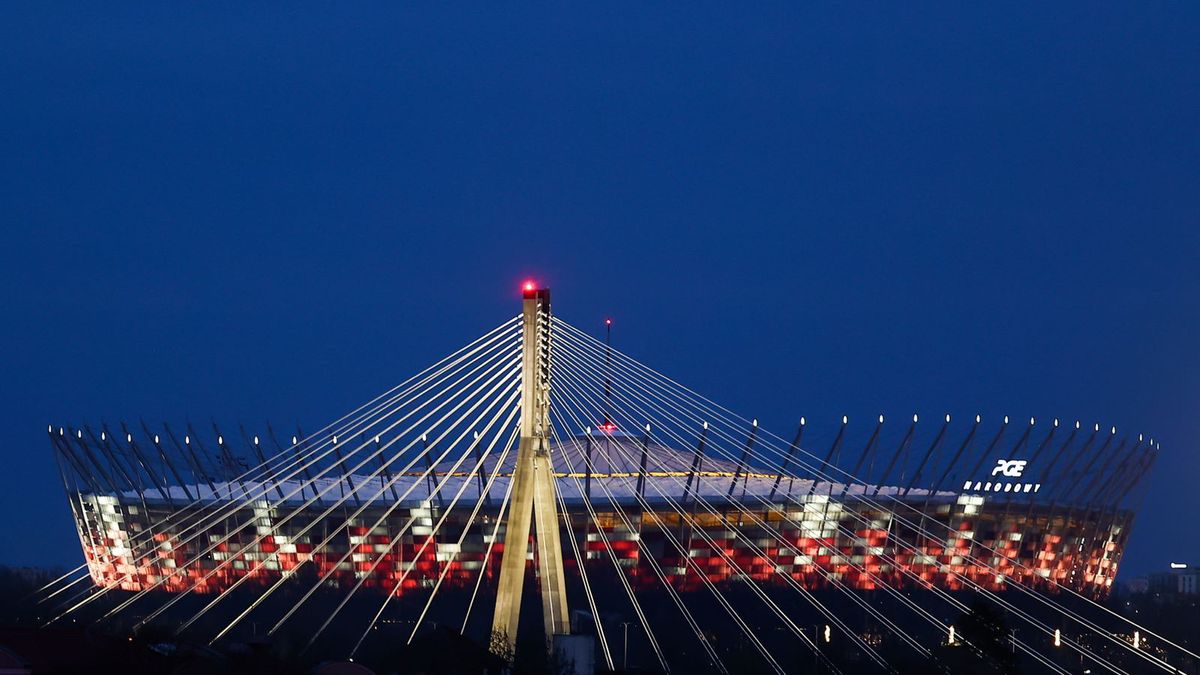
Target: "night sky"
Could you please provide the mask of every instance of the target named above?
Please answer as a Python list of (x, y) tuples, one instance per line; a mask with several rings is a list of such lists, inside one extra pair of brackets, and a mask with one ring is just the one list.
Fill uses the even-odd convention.
[(552, 287), (557, 315), (597, 334), (611, 315), (617, 347), (787, 437), (801, 415), (832, 430), (845, 413), (864, 435), (876, 414), (1076, 419), (1154, 436), (1163, 445), (1121, 574), (1125, 578), (1180, 560), (1200, 564), (1200, 341), (1200, 6), (1190, 3), (910, 6), (825, 10), (758, 3), (753, 13), (702, 3), (410, 9), (353, 5), (203, 6), (163, 3), (72, 11), (11, 2), (0, 11), (0, 424), (0, 564), (73, 565), (82, 560), (45, 426), (128, 420), (320, 427), (519, 311), (518, 283), (530, 276)]

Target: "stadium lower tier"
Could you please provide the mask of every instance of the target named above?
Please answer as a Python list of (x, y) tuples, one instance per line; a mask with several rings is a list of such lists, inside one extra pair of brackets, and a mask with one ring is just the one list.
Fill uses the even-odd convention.
[[(588, 570), (621, 571), (636, 585), (657, 585), (660, 574), (681, 590), (693, 590), (708, 581), (752, 580), (764, 584), (798, 582), (811, 589), (840, 583), (864, 591), (884, 585), (903, 588), (938, 587), (952, 591), (979, 586), (1000, 591), (1009, 579), (1062, 585), (1093, 597), (1108, 595), (1134, 515), (1130, 511), (1033, 504), (980, 495), (941, 496), (888, 501), (889, 511), (851, 496), (812, 494), (768, 507), (760, 500), (715, 511), (691, 502), (682, 513), (666, 504), (606, 504), (602, 498), (593, 498), (594, 517), (582, 500), (568, 501), (560, 526), (568, 574), (577, 574), (580, 556)], [(448, 508), (434, 500), (401, 505), (369, 504), (359, 514), (352, 504), (337, 506), (286, 504), (273, 506), (266, 501), (214, 501), (201, 507), (180, 508), (133, 497), (76, 493), (73, 506), (91, 576), (96, 586), (217, 593), (246, 577), (246, 584), (268, 584), (284, 576), (302, 574), (333, 586), (356, 585), (396, 594), (424, 587), (474, 585), (479, 574), (497, 577), (504, 543), (504, 522), (497, 523), (498, 503), (489, 504), (471, 521), (471, 508)]]

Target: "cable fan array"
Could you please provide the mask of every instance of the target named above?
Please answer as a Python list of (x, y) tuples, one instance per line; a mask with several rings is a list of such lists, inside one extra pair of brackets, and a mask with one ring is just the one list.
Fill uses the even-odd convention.
[[(561, 532), (572, 577), (571, 604), (587, 614), (607, 667), (616, 667), (608, 614), (630, 615), (659, 667), (666, 672), (694, 647), (717, 673), (736, 671), (730, 644), (750, 651), (773, 672), (787, 672), (792, 658), (781, 645), (800, 645), (832, 673), (843, 668), (824, 645), (835, 637), (880, 670), (891, 670), (893, 654), (880, 649), (880, 634), (915, 658), (938, 661), (943, 643), (973, 648), (953, 627), (979, 600), (1003, 612), (1016, 627), (1011, 647), (1052, 672), (1067, 672), (1054, 650), (1079, 654), (1108, 672), (1123, 672), (1128, 661), (1174, 673), (1173, 662), (1196, 654), (1113, 613), (1097, 600), (1107, 592), (1132, 523), (1133, 487), (1153, 463), (1158, 446), (1076, 426), (1036, 436), (1034, 421), (984, 439), (979, 418), (959, 443), (951, 441), (949, 416), (928, 443), (918, 438), (916, 417), (893, 439), (881, 418), (859, 453), (848, 447), (848, 420), (819, 444), (803, 420), (794, 439), (778, 437), (554, 317), (551, 326), (551, 428)], [(190, 426), (181, 444), (176, 434), (82, 429), (49, 428), (88, 562), (42, 588), (39, 600), (55, 621), (86, 614), (94, 620), (129, 620), (134, 628), (169, 621), (177, 633), (216, 642), (244, 632), (249, 621), (266, 627), (267, 636), (298, 629), (310, 646), (334, 626), (351, 633), (347, 656), (355, 656), (382, 622), (403, 614), (407, 641), (412, 642), (432, 616), (453, 604), (456, 630), (472, 633), (472, 615), (493, 586), (500, 557), (519, 432), (521, 377), (521, 321), (507, 321), (429, 368), (313, 434), (297, 433), (290, 444), (243, 439), (257, 461), (240, 461), (218, 429), (214, 453)], [(996, 455), (1027, 458), (1030, 477), (994, 473)], [(1120, 630), (1137, 630), (1163, 647), (1157, 652), (1138, 648), (1122, 638)], [(454, 605), (446, 589), (466, 599)]]

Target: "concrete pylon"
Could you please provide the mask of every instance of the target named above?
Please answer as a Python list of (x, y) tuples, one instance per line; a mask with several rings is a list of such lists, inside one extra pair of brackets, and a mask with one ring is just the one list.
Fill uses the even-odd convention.
[(550, 454), (550, 298), (548, 289), (539, 289), (527, 283), (523, 291), (523, 344), (521, 432), (509, 506), (492, 632), (493, 649), (510, 653), (514, 650), (520, 613), (529, 537), (532, 525), (536, 527), (537, 555), (535, 559), (538, 568), (547, 648), (552, 648), (553, 636), (571, 633), (566, 593), (557, 505), (556, 488)]

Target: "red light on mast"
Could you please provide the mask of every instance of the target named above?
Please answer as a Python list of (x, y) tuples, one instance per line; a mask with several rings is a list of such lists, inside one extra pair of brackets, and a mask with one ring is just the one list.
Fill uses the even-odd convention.
[(523, 291), (527, 293), (532, 292), (536, 290), (536, 284), (532, 281), (525, 281), (522, 287)]

